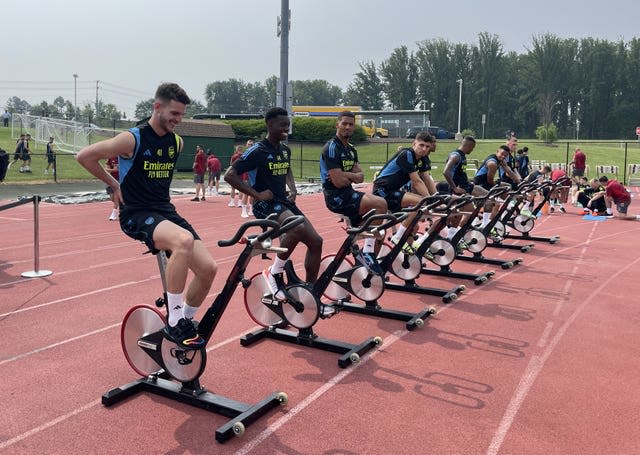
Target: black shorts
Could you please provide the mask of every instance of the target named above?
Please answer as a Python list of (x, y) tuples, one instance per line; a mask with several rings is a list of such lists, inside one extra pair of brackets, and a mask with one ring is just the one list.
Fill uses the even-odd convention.
[(161, 211), (141, 210), (131, 210), (123, 206), (120, 210), (119, 220), (122, 231), (131, 238), (144, 242), (151, 251), (155, 252), (159, 251), (155, 247), (153, 241), (153, 233), (157, 225), (162, 221), (167, 220), (191, 232), (195, 240), (200, 240), (200, 238), (192, 226), (174, 210)]
[(578, 168), (573, 168), (572, 172), (572, 176), (575, 177), (580, 177), (584, 176), (585, 170), (585, 168), (580, 169)]
[(55, 161), (55, 156), (51, 154), (47, 154), (47, 163), (53, 164)]
[(326, 206), (332, 212), (348, 216), (353, 226), (358, 226), (362, 220), (360, 213), (360, 206), (364, 193), (356, 191), (350, 186), (349, 187), (335, 190), (323, 190)]
[(402, 209), (402, 199), (406, 191), (401, 190), (397, 190), (389, 192), (382, 187), (375, 187), (374, 185), (373, 194), (383, 198), (387, 201), (388, 210), (393, 213), (398, 212)]
[(295, 215), (304, 215), (297, 206), (293, 202), (286, 200), (271, 200), (267, 201), (255, 201), (252, 208), (253, 213), (256, 218), (261, 219), (267, 218), (270, 214), (275, 213), (279, 216), (282, 213), (288, 210), (292, 212)]
[(204, 174), (196, 174), (198, 173), (194, 174), (194, 183), (196, 184), (200, 184), (204, 183)]
[(466, 193), (471, 194), (472, 194), (474, 186), (474, 183), (468, 181), (461, 184), (458, 184), (457, 186), (465, 190)]

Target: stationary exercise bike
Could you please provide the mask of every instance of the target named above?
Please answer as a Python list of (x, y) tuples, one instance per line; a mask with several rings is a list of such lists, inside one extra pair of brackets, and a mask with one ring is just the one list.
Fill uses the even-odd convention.
[[(382, 240), (387, 229), (402, 221), (407, 217), (406, 213), (393, 214), (381, 214), (369, 216), (365, 216), (365, 221), (358, 227), (351, 227), (349, 217), (340, 217), (347, 225), (347, 236), (336, 254), (327, 256), (322, 260), (320, 268), (321, 272), (320, 277), (314, 285), (314, 293), (319, 296), (323, 295), (331, 301), (334, 309), (376, 317), (405, 321), (407, 330), (413, 330), (424, 325), (424, 320), (436, 312), (435, 307), (429, 307), (415, 313), (382, 307), (379, 302), (386, 286), (383, 276), (371, 273), (366, 267), (351, 261), (347, 256), (350, 251), (354, 260), (360, 253), (358, 241), (372, 236)], [(392, 268), (393, 256), (386, 259), (379, 260), (379, 267), (384, 273)], [(290, 280), (299, 280), (289, 263), (288, 274)], [(377, 226), (371, 226), (375, 220), (388, 220)], [(351, 302), (351, 295), (365, 303), (363, 304)]]
[(382, 269), (393, 274), (404, 281), (403, 285), (387, 280), (384, 287), (391, 290), (437, 296), (442, 298), (443, 303), (449, 303), (457, 299), (460, 293), (466, 289), (466, 285), (457, 285), (450, 289), (431, 288), (418, 285), (414, 280), (420, 275), (422, 268), (422, 258), (428, 247), (434, 252), (434, 256), (446, 254), (441, 247), (431, 248), (435, 238), (432, 234), (427, 238), (415, 254), (407, 254), (401, 250), (405, 243), (409, 242), (415, 228), (422, 218), (428, 214), (435, 216), (435, 208), (444, 205), (447, 213), (458, 210), (465, 202), (441, 195), (425, 196), (415, 207), (404, 208), (403, 212), (417, 211), (416, 215), (396, 244), (392, 246), (384, 244), (379, 254), (379, 262)]
[[(264, 327), (241, 337), (242, 346), (248, 346), (264, 338), (269, 338), (342, 354), (337, 363), (341, 368), (358, 363), (362, 355), (382, 343), (382, 337), (369, 338), (357, 345), (337, 340), (322, 338), (315, 334), (312, 327), (320, 319), (327, 319), (343, 308), (349, 298), (348, 294), (337, 296), (328, 304), (321, 302), (322, 296), (336, 295), (339, 291), (336, 284), (345, 285), (354, 293), (354, 289), (377, 293), (377, 289), (383, 289), (382, 278), (371, 274), (361, 265), (354, 267), (346, 257), (350, 253), (358, 255), (358, 247), (355, 241), (357, 237), (370, 230), (383, 232), (388, 227), (398, 222), (395, 216), (388, 214), (375, 215), (373, 210), (365, 215), (365, 221), (361, 227), (347, 229), (348, 235), (336, 255), (325, 257), (321, 262), (320, 275), (314, 284), (305, 283), (296, 275), (291, 261), (286, 261), (285, 270), (288, 285), (284, 288), (285, 300), (274, 299), (261, 273), (254, 275), (245, 289), (245, 305), (248, 313), (253, 320)], [(404, 320), (413, 319), (412, 328), (422, 323), (421, 314), (417, 315), (403, 313)], [(387, 219), (387, 223), (371, 228), (371, 223)], [(298, 329), (298, 334), (284, 329), (288, 324)], [(366, 235), (376, 235), (370, 232)]]
[[(103, 405), (110, 406), (138, 393), (146, 391), (232, 418), (227, 423), (216, 430), (215, 437), (218, 442), (222, 443), (234, 436), (241, 436), (247, 426), (276, 406), (286, 404), (288, 399), (284, 392), (275, 392), (253, 406), (208, 392), (200, 385), (199, 380), (206, 366), (207, 353), (205, 347), (195, 350), (185, 350), (163, 336), (162, 331), (166, 324), (166, 317), (157, 309), (147, 305), (136, 305), (125, 315), (121, 329), (121, 342), (125, 357), (130, 365), (142, 378), (108, 391), (102, 397)], [(241, 225), (232, 239), (218, 241), (220, 247), (232, 246), (237, 243), (245, 245), (230, 273), (221, 292), (215, 299), (198, 325), (197, 331), (208, 343), (239, 283), (245, 283), (244, 272), (252, 257), (258, 255), (280, 250), (271, 246), (272, 240), (305, 220), (303, 216), (288, 218), (282, 225), (272, 220), (252, 220)], [(165, 275), (167, 255), (164, 251), (153, 251), (157, 258), (164, 291), (163, 297), (156, 300), (156, 307), (166, 307), (167, 285)], [(247, 230), (255, 227), (263, 230), (261, 234), (244, 236)]]

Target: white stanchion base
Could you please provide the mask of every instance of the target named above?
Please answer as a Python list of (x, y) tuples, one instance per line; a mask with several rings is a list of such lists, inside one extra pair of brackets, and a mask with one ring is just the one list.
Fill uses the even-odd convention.
[(32, 278), (39, 277), (43, 277), (51, 275), (54, 272), (47, 270), (41, 270), (37, 271), (33, 271), (23, 272), (20, 276)]

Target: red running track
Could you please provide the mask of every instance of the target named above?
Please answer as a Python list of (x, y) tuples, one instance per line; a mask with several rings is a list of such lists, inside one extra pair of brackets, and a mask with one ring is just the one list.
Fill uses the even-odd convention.
[[(497, 268), (493, 281), (480, 287), (467, 283), (467, 291), (454, 303), (445, 305), (436, 297), (386, 291), (380, 301), (383, 306), (416, 312), (434, 304), (440, 311), (421, 328), (408, 333), (401, 322), (343, 313), (314, 326), (320, 336), (358, 343), (370, 336), (383, 336), (384, 344), (353, 367), (339, 369), (336, 354), (268, 340), (242, 348), (238, 338), (256, 327), (244, 309), (241, 289), (237, 291), (209, 345), (208, 366), (200, 382), (212, 392), (253, 404), (275, 390), (289, 394), (289, 404), (274, 410), (247, 428), (245, 435), (221, 445), (214, 441), (214, 430), (226, 422), (224, 417), (145, 393), (108, 409), (99, 404), (103, 392), (137, 378), (124, 359), (119, 342), (120, 323), (128, 308), (139, 303), (152, 304), (161, 292), (156, 261), (108, 220), (109, 202), (74, 205), (40, 204), (40, 268), (55, 272), (47, 278), (26, 279), (20, 273), (33, 269), (33, 206), (29, 204), (0, 212), (0, 381), (0, 454), (123, 454), (388, 454), (411, 453), (456, 454), (637, 454), (640, 442), (640, 362), (638, 254), (640, 223), (613, 220), (585, 222), (577, 213), (553, 214), (540, 219), (535, 235), (561, 235), (559, 244), (538, 243), (529, 254), (488, 248), (485, 256), (507, 258), (522, 256), (525, 263), (507, 272)], [(182, 196), (174, 199), (179, 211), (193, 223), (221, 267), (207, 305), (221, 288), (239, 247), (219, 248), (216, 240), (229, 237), (243, 220), (222, 196), (197, 204)], [(323, 252), (334, 253), (343, 237), (319, 194), (300, 197), (298, 202), (325, 240)], [(447, 288), (461, 281), (422, 276), (419, 284)], [(455, 271), (488, 271), (488, 265), (455, 262)], [(267, 264), (255, 258), (248, 272), (257, 272)], [(299, 251), (294, 256), (299, 265), (302, 257)]]

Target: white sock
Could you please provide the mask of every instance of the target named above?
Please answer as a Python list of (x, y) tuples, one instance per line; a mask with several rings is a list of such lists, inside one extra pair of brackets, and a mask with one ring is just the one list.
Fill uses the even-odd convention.
[(183, 317), (183, 293), (177, 294), (167, 293), (168, 322), (170, 326), (175, 326), (179, 320)]
[(427, 231), (419, 236), (416, 241), (415, 241), (413, 246), (418, 247), (422, 244), (429, 235), (429, 232)]
[(482, 219), (481, 228), (484, 228), (491, 220), (491, 212), (484, 212), (482, 215)]
[(400, 224), (398, 227), (397, 231), (392, 237), (392, 241), (396, 242), (399, 241), (399, 240), (406, 231), (406, 227), (404, 225)]
[(270, 270), (272, 275), (278, 274), (283, 272), (284, 271), (284, 267), (287, 260), (279, 258), (276, 254), (276, 256), (274, 262), (271, 267)]
[(192, 320), (197, 312), (199, 307), (193, 307), (185, 303), (184, 302), (183, 309), (183, 317), (187, 319)]
[(375, 249), (375, 238), (367, 238), (364, 240), (363, 253), (373, 253)]
[(611, 214), (613, 213), (611, 208), (607, 208), (606, 211), (607, 214)]

